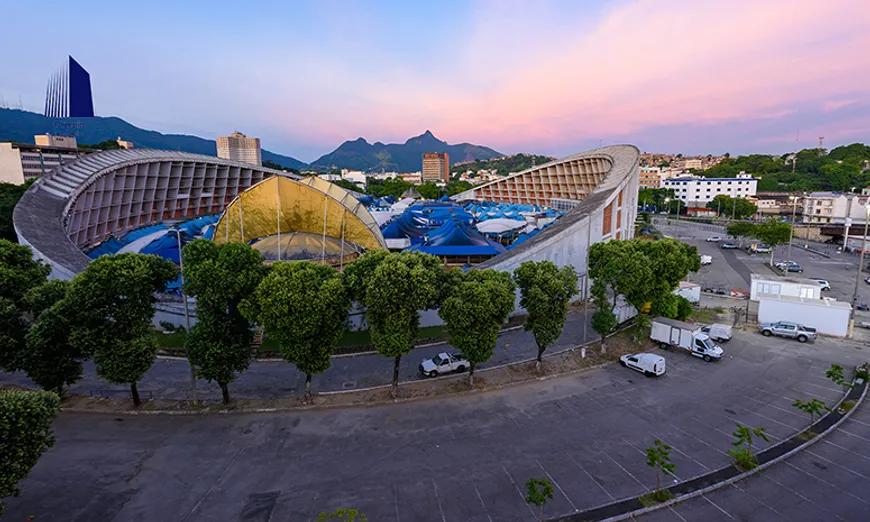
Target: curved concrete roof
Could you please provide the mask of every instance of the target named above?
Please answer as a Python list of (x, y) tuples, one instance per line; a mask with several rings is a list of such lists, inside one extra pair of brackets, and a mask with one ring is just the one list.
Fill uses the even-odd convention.
[[(266, 177), (276, 175), (299, 179), (296, 175), (255, 165), (192, 153), (147, 149), (128, 149), (93, 153), (61, 166), (36, 181), (23, 196), (14, 211), (13, 223), (20, 242), (32, 247), (36, 256), (44, 259), (52, 265), (55, 277), (70, 278), (87, 266), (89, 259), (71, 238), (68, 232), (70, 211), (82, 194), (99, 183), (105, 177), (132, 167), (142, 170), (139, 177), (158, 176), (159, 167), (186, 166), (190, 169), (222, 169), (232, 173), (247, 172), (258, 181)], [(240, 181), (233, 180), (237, 186), (227, 189), (228, 195), (234, 197), (253, 183), (243, 186), (239, 185)], [(120, 233), (134, 226), (113, 230), (106, 233)]]

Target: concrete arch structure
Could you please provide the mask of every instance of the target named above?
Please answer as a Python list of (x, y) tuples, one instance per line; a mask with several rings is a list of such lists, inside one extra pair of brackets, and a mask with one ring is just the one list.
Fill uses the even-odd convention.
[(53, 277), (70, 279), (86, 267), (90, 259), (81, 251), (114, 234), (119, 234), (131, 229), (168, 220), (180, 220), (222, 211), (238, 194), (269, 177), (282, 176), (297, 180), (299, 176), (254, 165), (191, 153), (143, 149), (128, 149), (89, 154), (59, 167), (36, 181), (24, 195), (15, 209), (13, 219), (19, 242), (31, 246), (35, 256), (51, 264)]

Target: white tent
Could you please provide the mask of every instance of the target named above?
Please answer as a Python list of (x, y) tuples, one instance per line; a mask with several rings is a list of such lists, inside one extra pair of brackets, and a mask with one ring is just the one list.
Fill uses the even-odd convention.
[(506, 218), (495, 218), (480, 222), (476, 226), (478, 231), (485, 234), (503, 234), (503, 233), (516, 231), (524, 228), (527, 226), (527, 222)]

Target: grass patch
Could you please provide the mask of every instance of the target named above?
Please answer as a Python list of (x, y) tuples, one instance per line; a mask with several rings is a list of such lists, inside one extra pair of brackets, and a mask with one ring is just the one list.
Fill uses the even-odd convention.
[(701, 309), (693, 311), (691, 317), (695, 322), (710, 323), (714, 321), (719, 313), (720, 312), (715, 311), (718, 309)]
[(663, 489), (661, 490), (652, 492), (638, 497), (638, 500), (643, 506), (648, 508), (660, 503), (666, 502), (675, 498), (675, 495), (667, 489)]
[(817, 434), (811, 431), (807, 431), (800, 432), (797, 436), (797, 438), (802, 441), (806, 442), (811, 440), (817, 436)]
[[(359, 346), (363, 346), (371, 344), (371, 339), (369, 331), (346, 331), (336, 347)], [(166, 349), (183, 349), (185, 332), (175, 332), (167, 334), (157, 332), (155, 335), (159, 346)], [(442, 326), (420, 327), (418, 333), (418, 340), (433, 339), (446, 339), (447, 335), (446, 326)], [(267, 337), (259, 347), (259, 351), (278, 351), (278, 343), (274, 340)]]
[(840, 406), (844, 411), (845, 412), (849, 412), (855, 405), (855, 401), (850, 400), (846, 400), (841, 403)]

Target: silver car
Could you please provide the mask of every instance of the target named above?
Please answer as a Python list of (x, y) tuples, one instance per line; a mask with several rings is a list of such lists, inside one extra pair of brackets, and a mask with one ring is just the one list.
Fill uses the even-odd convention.
[(765, 323), (761, 324), (760, 329), (762, 335), (767, 336), (774, 335), (796, 339), (803, 344), (809, 340), (815, 340), (817, 336), (815, 328), (805, 326), (797, 323), (781, 321), (779, 322)]

